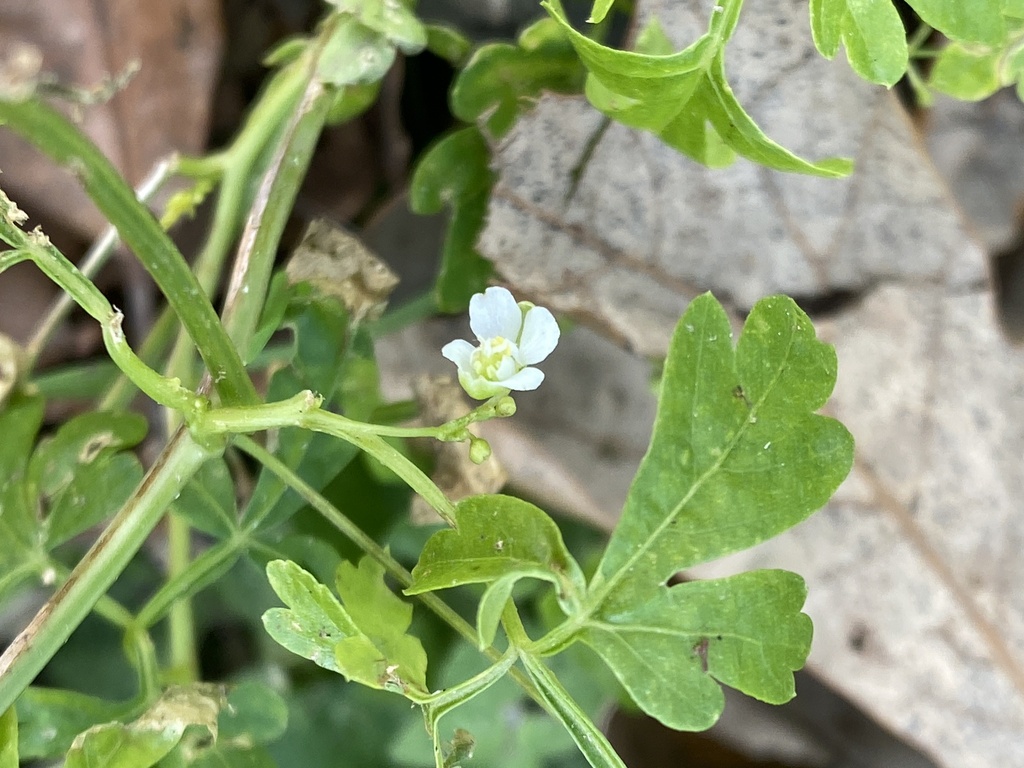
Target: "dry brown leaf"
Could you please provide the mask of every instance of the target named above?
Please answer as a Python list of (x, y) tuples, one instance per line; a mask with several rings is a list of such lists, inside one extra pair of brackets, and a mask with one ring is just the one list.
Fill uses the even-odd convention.
[[(662, 356), (681, 309), (697, 293), (711, 288), (738, 318), (762, 295), (783, 291), (812, 301), (852, 297), (819, 331), (837, 345), (841, 373), (831, 408), (858, 437), (858, 465), (828, 509), (774, 542), (702, 570), (706, 574), (763, 566), (792, 568), (807, 577), (816, 634), (810, 667), (886, 726), (920, 747), (940, 765), (973, 768), (1024, 764), (1024, 584), (1022, 493), (1024, 489), (1024, 353), (1004, 340), (995, 317), (984, 252), (971, 238), (905, 114), (892, 95), (857, 80), (843, 62), (827, 63), (812, 50), (805, 2), (748, 4), (729, 52), (729, 69), (738, 96), (770, 136), (805, 156), (854, 155), (856, 175), (840, 182), (779, 174), (741, 161), (723, 172), (702, 169), (650, 137), (613, 124), (599, 139), (575, 189), (569, 179), (602, 119), (580, 99), (548, 98), (514, 129), (497, 154), (498, 183), (481, 245), (506, 280), (533, 300), (574, 315), (643, 354)], [(655, 13), (680, 46), (703, 24), (702, 3), (648, 0), (641, 13)], [(567, 399), (566, 418), (589, 418)]]
[[(0, 5), (0, 51), (21, 43), (30, 43), (42, 51), (42, 71), (55, 74), (62, 85), (91, 89), (137, 62), (141, 67), (126, 87), (104, 104), (80, 108), (83, 128), (134, 185), (146, 174), (155, 161), (173, 151), (198, 152), (205, 144), (222, 43), (220, 5), (206, 0), (168, 0), (164, 2), (137, 2), (133, 0), (64, 0), (60, 2), (8, 0)], [(56, 167), (7, 131), (0, 132), (0, 165), (9, 194), (38, 216), (60, 220), (86, 238), (97, 236), (105, 222), (65, 170)]]

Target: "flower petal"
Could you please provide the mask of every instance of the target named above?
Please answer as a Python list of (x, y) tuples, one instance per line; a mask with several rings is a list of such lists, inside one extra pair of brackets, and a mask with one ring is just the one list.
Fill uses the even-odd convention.
[(476, 294), (471, 298), (469, 310), (471, 329), (479, 340), (502, 337), (512, 342), (516, 341), (522, 327), (523, 314), (513, 296), (507, 289), (500, 287), (490, 287), (482, 294)]
[(507, 389), (521, 391), (526, 391), (538, 389), (544, 378), (544, 373), (536, 368), (528, 367), (521, 370), (510, 377), (499, 382), (501, 386)]
[(528, 311), (525, 318), (519, 343), (520, 358), (524, 364), (532, 364), (541, 362), (553, 351), (557, 344), (560, 336), (560, 330), (551, 312), (547, 308), (535, 306)]
[(459, 339), (450, 342), (443, 347), (441, 351), (442, 356), (456, 364), (459, 370), (469, 370), (471, 363), (471, 357), (476, 348), (469, 342), (465, 340)]
[(493, 382), (477, 375), (469, 370), (464, 370), (460, 368), (458, 372), (459, 381), (464, 390), (473, 398), (479, 400), (485, 400), (495, 395), (508, 393), (509, 388), (503, 382)]

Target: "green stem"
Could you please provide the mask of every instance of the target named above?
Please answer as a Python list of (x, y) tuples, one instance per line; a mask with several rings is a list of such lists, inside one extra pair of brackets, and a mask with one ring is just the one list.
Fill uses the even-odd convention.
[[(196, 647), (196, 629), (191, 603), (186, 595), (171, 604), (168, 624), (170, 668), (169, 678), (180, 685), (197, 681), (199, 677), (198, 651)], [(168, 519), (168, 579), (172, 579), (181, 574), (187, 572), (191, 563), (191, 529), (188, 521), (172, 514)]]
[(300, 104), (285, 131), (278, 149), (265, 172), (256, 195), (255, 203), (243, 232), (226, 298), (222, 317), (231, 339), (248, 359), (257, 352), (249, 348), (262, 311), (279, 243), (319, 138), (332, 101), (331, 94), (324, 86), (315, 72), (314, 59), (307, 64), (307, 80)]
[(337, 414), (319, 410), (321, 399), (308, 390), (287, 400), (258, 406), (237, 408), (227, 407), (211, 410), (201, 415), (193, 426), (200, 433), (221, 434), (225, 433), (242, 434), (287, 426), (294, 426), (324, 433), (343, 439), (374, 457), (397, 475), (430, 504), (449, 525), (455, 527), (454, 506), (426, 474), (410, 460), (373, 431), (379, 428), (353, 421)]
[(46, 236), (37, 230), (26, 233), (20, 227), (23, 216), (0, 190), (0, 238), (28, 256), (38, 268), (59, 286), (92, 317), (100, 323), (105, 346), (113, 362), (143, 391), (157, 402), (182, 411), (190, 418), (200, 409), (205, 407), (205, 401), (180, 386), (180, 382), (163, 377), (137, 357), (128, 344), (122, 329), (123, 315), (115, 309), (91, 281), (54, 246)]
[(7, 709), (43, 668), (119, 576), (153, 529), (163, 513), (198, 469), (216, 451), (198, 444), (186, 430), (178, 430), (132, 496), (74, 569), (65, 583), (43, 606), (29, 624), (0, 656), (0, 711)]
[(593, 768), (627, 768), (604, 735), (571, 696), (550, 669), (545, 666), (542, 660), (525, 652), (520, 657), (525, 668), (536, 685), (545, 706), (563, 725)]
[(119, 232), (121, 237), (152, 276), (184, 325), (211, 372), (218, 391), (224, 402), (232, 404), (254, 403), (258, 400), (253, 384), (246, 373), (237, 351), (180, 252), (150, 212), (137, 200), (133, 191), (99, 149), (75, 125), (54, 109), (36, 100), (18, 101), (0, 101), (0, 121), (5, 123), (57, 162), (68, 167), (79, 177), (91, 199)]
[[(39, 325), (35, 333), (24, 349), (29, 370), (33, 367), (39, 355), (54, 332), (61, 324), (74, 305), (74, 299), (66, 292), (62, 292)], [(117, 230), (111, 225), (92, 246), (81, 263), (79, 269), (85, 277), (91, 279), (102, 267), (113, 253), (119, 240)], [(171, 175), (172, 162), (169, 158), (158, 162), (136, 190), (137, 199), (142, 203), (147, 203)]]

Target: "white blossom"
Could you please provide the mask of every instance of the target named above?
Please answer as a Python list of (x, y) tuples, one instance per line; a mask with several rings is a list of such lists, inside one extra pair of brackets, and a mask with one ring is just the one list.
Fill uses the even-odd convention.
[(490, 287), (482, 294), (475, 294), (469, 302), (470, 326), (479, 343), (477, 347), (465, 340), (454, 340), (442, 347), (442, 355), (456, 364), (461, 385), (472, 398), (482, 400), (514, 390), (519, 391), (535, 390), (541, 383), (545, 375), (533, 365), (542, 361), (554, 350), (559, 338), (559, 327), (550, 311), (527, 302), (517, 302), (506, 288)]

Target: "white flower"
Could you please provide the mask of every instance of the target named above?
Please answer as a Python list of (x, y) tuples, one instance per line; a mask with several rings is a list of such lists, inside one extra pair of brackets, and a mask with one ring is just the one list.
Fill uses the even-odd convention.
[(550, 311), (526, 301), (517, 303), (509, 291), (500, 287), (490, 287), (482, 294), (475, 294), (469, 302), (470, 326), (480, 344), (475, 347), (466, 340), (454, 340), (442, 347), (442, 355), (456, 364), (461, 385), (471, 397), (480, 400), (507, 393), (511, 390), (524, 391), (537, 389), (545, 376), (540, 370), (531, 366), (544, 360), (554, 350), (559, 338), (559, 328)]

